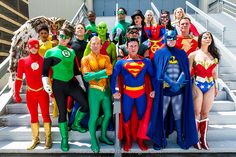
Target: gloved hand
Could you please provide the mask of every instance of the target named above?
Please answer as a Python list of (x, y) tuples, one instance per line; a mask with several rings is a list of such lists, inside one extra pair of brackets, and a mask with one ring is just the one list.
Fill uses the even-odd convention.
[(76, 75), (75, 77), (78, 81), (82, 89), (86, 92), (86, 89), (82, 79), (81, 75)]
[(185, 78), (185, 74), (182, 72), (179, 77), (177, 81), (180, 85), (184, 85), (183, 84), (186, 79)]
[(172, 87), (175, 83), (175, 81), (171, 80), (167, 74), (165, 72), (164, 76), (164, 80), (167, 84), (168, 82), (169, 87)]
[(14, 87), (14, 98), (16, 103), (18, 103), (22, 102), (22, 101), (21, 97), (19, 93), (20, 93), (21, 86), (22, 84), (22, 80), (18, 80), (16, 79)]
[(42, 77), (42, 81), (43, 85), (45, 91), (50, 95), (52, 94), (52, 90), (50, 84), (49, 86), (48, 77)]
[(181, 87), (181, 83), (180, 85), (177, 81), (176, 83), (172, 84), (171, 88), (170, 86), (170, 91), (175, 92), (179, 91)]
[(21, 103), (22, 101), (22, 99), (19, 93), (14, 93), (14, 98), (16, 103)]
[(114, 39), (115, 41), (119, 41), (119, 38), (122, 32), (123, 31), (119, 28), (117, 28), (116, 31), (116, 35)]
[(97, 72), (86, 72), (84, 76), (83, 76), (85, 81), (88, 82), (95, 79), (108, 78), (107, 74), (106, 73), (106, 69), (102, 70), (101, 70)]

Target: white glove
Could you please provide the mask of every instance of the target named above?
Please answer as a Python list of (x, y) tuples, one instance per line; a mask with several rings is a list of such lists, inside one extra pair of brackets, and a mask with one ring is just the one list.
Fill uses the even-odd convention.
[(119, 28), (117, 28), (116, 33), (115, 40), (118, 41), (120, 36), (122, 32), (123, 31)]
[(82, 79), (81, 75), (76, 75), (75, 77), (78, 81), (82, 89), (86, 92), (86, 87), (85, 89), (84, 83)]
[(49, 86), (48, 77), (42, 77), (42, 81), (43, 85), (45, 91), (50, 95), (52, 94), (52, 90), (50, 84)]

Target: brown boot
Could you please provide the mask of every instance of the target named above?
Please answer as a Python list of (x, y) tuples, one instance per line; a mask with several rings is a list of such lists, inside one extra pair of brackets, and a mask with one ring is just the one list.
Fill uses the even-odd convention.
[(40, 142), (39, 137), (39, 123), (31, 123), (32, 135), (32, 142), (30, 146), (26, 148), (28, 149), (26, 150), (31, 150), (35, 148)]
[(50, 149), (52, 147), (52, 143), (51, 130), (51, 123), (47, 122), (48, 123), (44, 123), (45, 138), (45, 144), (44, 149)]
[(53, 105), (53, 118), (59, 117), (58, 116), (58, 109), (55, 98), (52, 99)]
[(202, 148), (208, 150), (209, 148), (207, 141), (207, 137), (206, 139), (207, 135), (208, 127), (209, 119), (207, 118), (200, 121), (200, 132), (201, 136), (200, 139)]

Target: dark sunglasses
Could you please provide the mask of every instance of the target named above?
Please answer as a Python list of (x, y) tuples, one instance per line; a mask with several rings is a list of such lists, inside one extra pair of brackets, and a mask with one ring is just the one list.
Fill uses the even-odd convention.
[(139, 32), (137, 31), (130, 31), (129, 34), (139, 34)]

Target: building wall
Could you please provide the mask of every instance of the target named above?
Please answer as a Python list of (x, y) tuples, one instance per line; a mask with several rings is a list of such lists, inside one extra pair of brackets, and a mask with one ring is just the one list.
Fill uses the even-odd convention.
[(31, 18), (39, 16), (54, 17), (59, 17), (64, 18), (70, 21), (74, 16), (84, 1), (85, 0), (29, 0), (29, 17)]
[(28, 0), (0, 0), (0, 62), (1, 64), (2, 60), (6, 58), (9, 54), (10, 47), (11, 43), (11, 39), (13, 36), (13, 32), (15, 31), (23, 24), (28, 20)]

